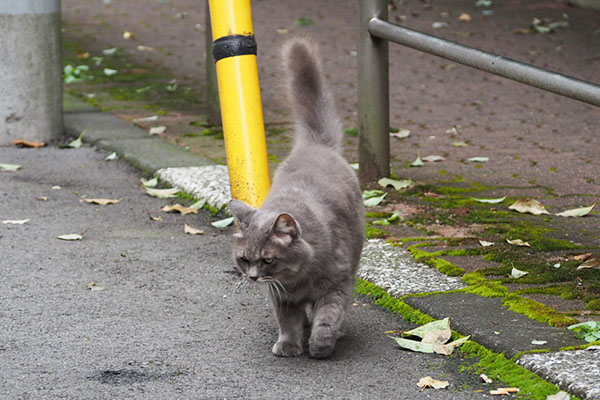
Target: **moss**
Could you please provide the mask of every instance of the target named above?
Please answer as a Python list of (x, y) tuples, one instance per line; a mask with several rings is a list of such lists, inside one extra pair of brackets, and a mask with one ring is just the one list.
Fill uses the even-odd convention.
[(393, 214), (386, 212), (367, 212), (365, 215), (366, 218), (388, 218)]
[(439, 271), (449, 276), (460, 276), (464, 274), (465, 270), (443, 259), (432, 256), (432, 254), (424, 251), (417, 247), (421, 247), (432, 244), (424, 243), (420, 243), (409, 247), (408, 250), (411, 254), (417, 261), (421, 261), (435, 268)]
[[(537, 400), (544, 400), (549, 395), (554, 394), (561, 389), (542, 379), (534, 373), (529, 371), (509, 360), (501, 354), (493, 353), (474, 341), (469, 340), (459, 348), (462, 353), (471, 357), (477, 357), (478, 361), (467, 369), (484, 372), (493, 379), (499, 380), (509, 386), (520, 387), (519, 397)], [(387, 292), (375, 285), (361, 279), (357, 279), (355, 288), (358, 293), (372, 298), (376, 304), (401, 315), (404, 320), (421, 325), (434, 321), (433, 318), (413, 308), (400, 299), (393, 298)], [(453, 337), (458, 336), (454, 333)]]
[(586, 310), (591, 310), (596, 311), (600, 310), (600, 299), (593, 299), (588, 302), (585, 307)]
[(474, 370), (478, 368), (478, 372), (485, 372), (487, 376), (492, 379), (501, 381), (509, 386), (519, 387), (519, 392), (518, 397), (534, 400), (545, 400), (548, 396), (556, 393), (561, 390), (556, 386), (544, 380), (534, 373), (520, 366), (509, 360), (502, 354), (497, 354), (492, 352), (476, 342), (469, 340), (460, 347), (460, 351), (468, 355), (475, 356), (480, 360), (468, 369)]
[(476, 271), (463, 276), (462, 281), (468, 284), (469, 286), (462, 290), (468, 293), (471, 293), (486, 297), (504, 297), (509, 293), (507, 288), (500, 282), (486, 279), (480, 271)]
[(547, 323), (552, 326), (564, 327), (578, 322), (576, 318), (569, 317), (545, 305), (528, 298), (524, 298), (514, 294), (510, 294), (503, 299), (503, 304), (511, 310), (529, 317), (530, 318), (538, 321)]
[(368, 239), (381, 238), (385, 238), (389, 235), (388, 234), (387, 232), (378, 228), (368, 225), (366, 225), (366, 236)]

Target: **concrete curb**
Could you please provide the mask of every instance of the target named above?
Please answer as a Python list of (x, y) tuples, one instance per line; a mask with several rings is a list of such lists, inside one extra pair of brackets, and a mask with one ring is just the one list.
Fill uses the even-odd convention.
[[(498, 300), (465, 293), (443, 293), (424, 297), (408, 297), (404, 299), (406, 303), (436, 318), (450, 316), (453, 329), (465, 335), (473, 335), (474, 339), (493, 351), (511, 357), (525, 351), (547, 349), (552, 352), (536, 355), (521, 355), (517, 362), (550, 382), (584, 399), (600, 399), (595, 382), (600, 370), (600, 351), (555, 351), (565, 347), (586, 344), (566, 329), (554, 328), (508, 310)], [(77, 136), (84, 132), (83, 141), (108, 151), (113, 151), (148, 177), (156, 175), (167, 184), (178, 187), (194, 197), (206, 199), (208, 204), (219, 209), (224, 208), (231, 196), (229, 190), (227, 168), (149, 134), (144, 130), (126, 123), (108, 114), (100, 112), (80, 100), (66, 94), (64, 124), (67, 133)], [(466, 286), (459, 278), (451, 278), (426, 265), (418, 263), (402, 248), (394, 247), (380, 240), (370, 240), (365, 247), (359, 276), (379, 286), (396, 298), (411, 294), (452, 291)], [(548, 342), (547, 346), (532, 345), (532, 340), (544, 340)]]

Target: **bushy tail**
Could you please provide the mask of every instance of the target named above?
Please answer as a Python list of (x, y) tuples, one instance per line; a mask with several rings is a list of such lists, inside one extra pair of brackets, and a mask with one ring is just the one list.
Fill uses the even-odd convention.
[(324, 78), (318, 52), (317, 46), (306, 39), (294, 39), (286, 43), (283, 49), (283, 58), (287, 76), (287, 86), (291, 105), (297, 125), (295, 141), (307, 141), (331, 147), (341, 152), (342, 127), (338, 117), (332, 94)]

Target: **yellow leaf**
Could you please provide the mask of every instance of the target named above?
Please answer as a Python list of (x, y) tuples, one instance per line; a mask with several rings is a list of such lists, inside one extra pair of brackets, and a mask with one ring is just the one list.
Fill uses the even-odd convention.
[(187, 223), (185, 224), (184, 225), (184, 231), (186, 234), (195, 235), (203, 235), (204, 233), (204, 231), (200, 229), (194, 228), (187, 224)]
[(449, 386), (449, 382), (447, 381), (442, 381), (434, 379), (430, 376), (426, 376), (426, 377), (421, 378), (417, 384), (421, 389), (422, 392), (425, 388), (430, 387), (436, 389), (440, 389), (445, 388)]
[(510, 240), (511, 239), (506, 239), (506, 241), (510, 244), (514, 245), (527, 247), (531, 247), (529, 243), (527, 242), (525, 242), (520, 239)]
[(470, 22), (471, 20), (471, 16), (467, 13), (461, 13), (458, 19), (461, 22)]

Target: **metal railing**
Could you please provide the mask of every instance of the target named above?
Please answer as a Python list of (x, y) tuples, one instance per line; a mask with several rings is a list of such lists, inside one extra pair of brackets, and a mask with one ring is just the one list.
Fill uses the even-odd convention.
[(359, 120), (359, 174), (362, 183), (372, 182), (382, 177), (389, 176), (389, 99), (388, 40), (421, 51), (488, 72), (554, 93), (600, 107), (600, 86), (558, 73), (539, 68), (507, 58), (462, 45), (391, 23), (387, 21), (387, 0), (358, 0), (360, 38), (358, 49), (358, 98)]

